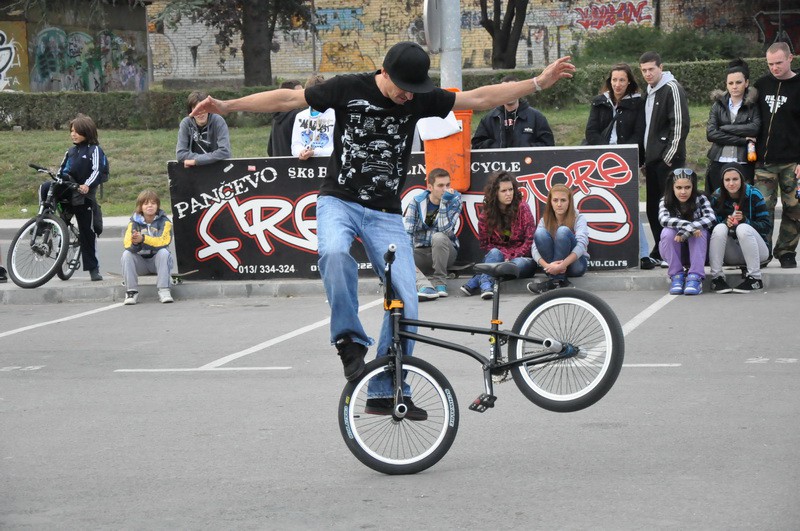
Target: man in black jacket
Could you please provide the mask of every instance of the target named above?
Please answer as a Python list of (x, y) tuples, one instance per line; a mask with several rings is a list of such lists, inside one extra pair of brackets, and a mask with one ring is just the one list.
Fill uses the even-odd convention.
[[(553, 134), (547, 120), (542, 113), (532, 107), (523, 99), (517, 99), (492, 110), (483, 117), (471, 141), (472, 149), (479, 149), (519, 147), (555, 146)], [(502, 79), (502, 83), (517, 81), (514, 76), (507, 76)]]
[(646, 211), (654, 241), (654, 246), (650, 256), (660, 261), (659, 247), (661, 228), (658, 218), (660, 200), (663, 195), (668, 177), (675, 169), (683, 167), (686, 157), (686, 139), (688, 135), (690, 122), (686, 92), (670, 72), (664, 72), (662, 62), (658, 53), (650, 51), (643, 54), (639, 60), (641, 72), (648, 86), (645, 107), (645, 134), (644, 138), (646, 190)]
[(791, 69), (792, 55), (787, 44), (780, 42), (768, 47), (766, 57), (770, 72), (755, 83), (758, 94), (762, 119), (760, 132), (757, 141), (758, 165), (755, 172), (755, 184), (766, 200), (768, 210), (773, 221), (778, 192), (780, 192), (783, 214), (773, 254), (780, 262), (782, 268), (796, 268), (796, 250), (800, 236), (800, 206), (796, 195), (797, 181), (800, 177), (800, 77)]

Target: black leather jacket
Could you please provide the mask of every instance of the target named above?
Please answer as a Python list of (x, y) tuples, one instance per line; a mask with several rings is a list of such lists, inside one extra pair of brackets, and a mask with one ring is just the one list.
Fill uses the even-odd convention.
[(614, 116), (613, 108), (608, 96), (604, 93), (593, 98), (585, 132), (587, 145), (601, 145), (608, 144), (610, 140), (612, 119), (616, 122), (617, 144), (635, 144), (639, 146), (640, 160), (644, 152), (643, 141), (645, 126), (643, 109), (645, 100), (638, 94), (624, 97), (617, 105), (617, 112)]
[(555, 146), (553, 133), (545, 116), (539, 111), (531, 107), (525, 100), (521, 98), (513, 128), (513, 136), (511, 145), (506, 144), (503, 123), (505, 112), (504, 106), (500, 106), (487, 113), (480, 122), (471, 141), (472, 149), (549, 146)]
[(755, 88), (749, 87), (746, 92), (741, 106), (733, 123), (731, 122), (728, 104), (730, 97), (726, 91), (716, 90), (710, 94), (713, 102), (707, 123), (707, 140), (712, 143), (707, 155), (711, 161), (718, 161), (724, 146), (736, 146), (736, 155), (739, 162), (747, 162), (747, 137), (757, 138), (761, 125), (761, 118), (758, 103), (758, 94)]

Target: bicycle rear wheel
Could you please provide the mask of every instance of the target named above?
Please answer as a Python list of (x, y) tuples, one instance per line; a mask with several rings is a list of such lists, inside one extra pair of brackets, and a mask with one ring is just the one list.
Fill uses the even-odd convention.
[(35, 217), (26, 222), (12, 240), (8, 255), (8, 271), (14, 283), (23, 288), (34, 288), (42, 285), (51, 279), (61, 267), (66, 257), (69, 240), (66, 224), (60, 218), (46, 213), (38, 224)]
[(381, 415), (365, 413), (369, 382), (374, 379), (387, 377), (393, 380), (394, 360), (393, 356), (385, 356), (368, 363), (362, 377), (356, 381), (347, 383), (341, 396), (338, 415), (341, 433), (350, 451), (365, 465), (379, 472), (387, 474), (413, 474), (431, 467), (445, 455), (454, 441), (458, 429), (459, 413), (455, 394), (446, 378), (433, 365), (414, 357), (403, 358), (404, 383), (411, 389), (411, 397), (415, 406), (427, 412), (427, 420), (396, 419), (392, 414)]
[(63, 261), (62, 265), (56, 272), (56, 274), (60, 279), (65, 281), (69, 279), (80, 266), (80, 239), (78, 230), (73, 223), (67, 223), (69, 238), (69, 244), (65, 260)]
[[(511, 370), (512, 376), (521, 392), (530, 400), (544, 409), (559, 412), (571, 412), (583, 409), (595, 403), (611, 389), (621, 369), (624, 355), (624, 337), (619, 321), (609, 306), (596, 295), (577, 289), (559, 289), (537, 297), (522, 310), (513, 327), (514, 333), (535, 337), (539, 339), (553, 339), (563, 344), (565, 349), (559, 354), (553, 354), (552, 360), (538, 364), (523, 364)], [(546, 350), (542, 345), (513, 338), (509, 342), (509, 362)]]

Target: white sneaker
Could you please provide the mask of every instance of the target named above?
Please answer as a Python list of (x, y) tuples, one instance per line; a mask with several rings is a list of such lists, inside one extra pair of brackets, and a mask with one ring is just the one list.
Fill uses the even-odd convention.
[(170, 303), (174, 302), (169, 288), (165, 288), (163, 289), (159, 289), (158, 292), (159, 299), (161, 303)]
[(128, 291), (127, 293), (126, 291), (126, 296), (124, 301), (124, 305), (133, 305), (137, 304), (138, 300), (138, 291)]

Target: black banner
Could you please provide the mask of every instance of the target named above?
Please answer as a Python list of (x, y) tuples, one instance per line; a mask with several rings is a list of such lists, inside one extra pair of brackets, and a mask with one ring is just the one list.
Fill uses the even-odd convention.
[[(199, 270), (195, 278), (231, 280), (318, 277), (315, 206), (317, 190), (327, 171), (326, 158), (313, 158), (303, 162), (290, 156), (260, 159), (233, 159), (206, 166), (188, 168), (171, 161), (168, 166), (178, 266), (181, 272)], [(476, 150), (471, 153), (471, 187), (462, 194), (464, 205), (458, 229), (460, 243), (459, 262), (480, 262), (484, 256), (477, 242), (478, 209), (483, 200), (483, 188), (489, 173), (503, 169), (516, 175), (525, 199), (538, 220), (550, 185), (561, 182), (573, 189), (578, 209), (586, 216), (590, 230), (589, 263), (592, 270), (619, 269), (638, 266), (638, 190), (636, 146), (582, 146), (578, 147), (493, 150)], [(410, 169), (402, 197), (404, 208), (425, 186), (424, 156), (415, 152), (410, 161)], [(362, 270), (372, 271), (360, 244), (355, 243), (353, 253)]]

